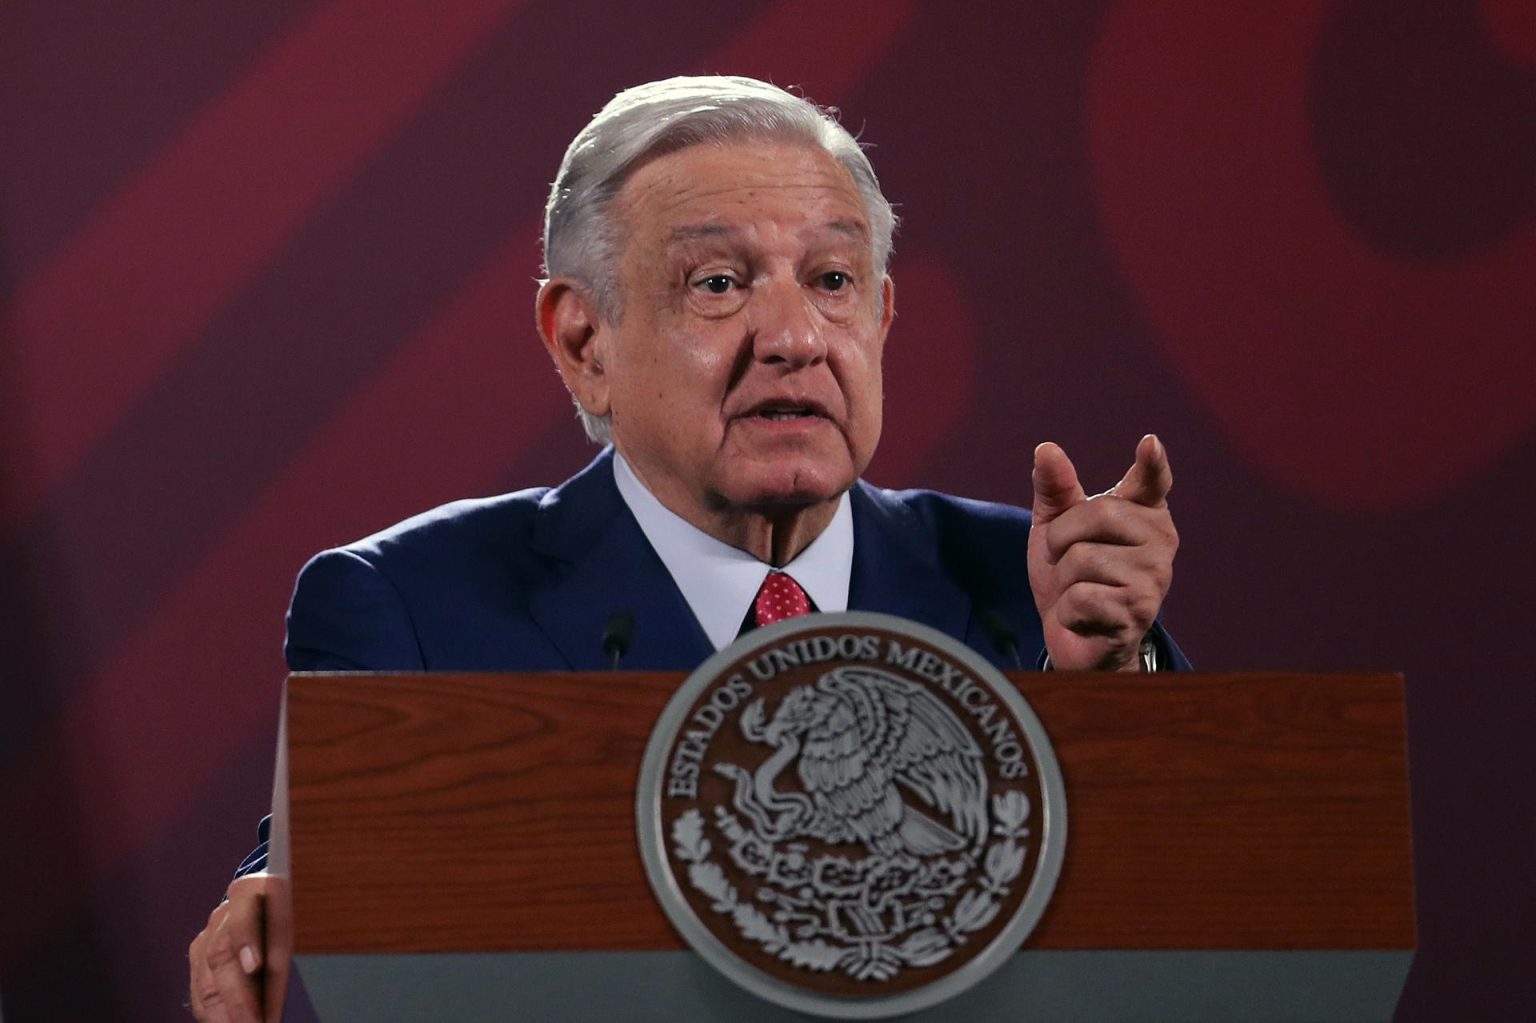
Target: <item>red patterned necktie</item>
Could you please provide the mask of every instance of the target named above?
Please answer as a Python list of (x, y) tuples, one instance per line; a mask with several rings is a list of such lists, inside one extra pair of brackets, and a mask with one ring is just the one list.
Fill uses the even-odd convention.
[(810, 605), (808, 596), (798, 583), (787, 574), (776, 570), (769, 572), (758, 592), (753, 605), (754, 622), (758, 628), (810, 613)]

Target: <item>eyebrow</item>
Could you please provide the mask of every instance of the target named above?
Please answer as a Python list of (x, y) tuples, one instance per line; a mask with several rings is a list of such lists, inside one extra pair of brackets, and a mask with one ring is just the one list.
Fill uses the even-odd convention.
[(825, 226), (834, 231), (848, 235), (861, 242), (870, 240), (871, 233), (868, 225), (863, 221), (847, 218), (841, 218), (830, 222)]

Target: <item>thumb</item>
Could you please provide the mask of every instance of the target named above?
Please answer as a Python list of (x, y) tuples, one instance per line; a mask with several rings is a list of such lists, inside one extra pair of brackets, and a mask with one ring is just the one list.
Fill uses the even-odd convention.
[(1075, 468), (1061, 447), (1053, 442), (1045, 442), (1035, 448), (1032, 478), (1034, 490), (1033, 514), (1036, 525), (1045, 525), (1072, 507), (1086, 500), (1086, 495), (1079, 481)]
[(1166, 497), (1172, 486), (1172, 474), (1166, 450), (1159, 439), (1152, 433), (1142, 438), (1137, 447), (1135, 463), (1111, 492), (1117, 496), (1151, 508), (1165, 507)]

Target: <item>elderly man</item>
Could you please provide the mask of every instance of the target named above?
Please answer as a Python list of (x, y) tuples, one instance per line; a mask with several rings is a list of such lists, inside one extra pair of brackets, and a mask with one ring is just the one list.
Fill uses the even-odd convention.
[[(1154, 622), (1169, 585), (1177, 539), (1165, 499), (1172, 481), (1166, 453), (1156, 437), (1142, 437), (1127, 475), (1107, 494), (1088, 499), (1065, 452), (1049, 442), (1035, 450), (1034, 513), (923, 492), (884, 492), (859, 481), (880, 439), (882, 357), (896, 302), (887, 267), (895, 218), (857, 142), (824, 111), (771, 85), (738, 78), (690, 78), (653, 83), (621, 93), (600, 112), (568, 149), (546, 209), (546, 272), (536, 300), (536, 325), (592, 437), (612, 445), (566, 485), (446, 506), (310, 562), (299, 579), (289, 617), (288, 660), (294, 670), (570, 670), (602, 667), (604, 626), (622, 611), (634, 621), (624, 664), (633, 668), (690, 669), (745, 630), (803, 610), (879, 610), (912, 618), (951, 634), (1008, 668), (1022, 660), (1072, 669), (1141, 670), (1180, 661)], [(264, 970), (285, 971), (287, 949), (263, 947), (260, 906), (269, 878), (258, 872), (239, 878), (191, 947), (192, 1003), (200, 1019), (222, 1021), (259, 1019), (257, 979)]]

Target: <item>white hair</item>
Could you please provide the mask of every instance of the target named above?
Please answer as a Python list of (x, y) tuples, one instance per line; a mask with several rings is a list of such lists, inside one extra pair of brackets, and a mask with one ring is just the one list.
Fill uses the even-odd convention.
[[(543, 241), (546, 277), (565, 276), (581, 282), (589, 291), (600, 315), (610, 324), (617, 323), (623, 311), (616, 277), (620, 240), (610, 206), (630, 176), (649, 159), (702, 143), (764, 138), (802, 142), (822, 149), (848, 169), (863, 199), (873, 236), (873, 263), (881, 275), (889, 263), (896, 217), (859, 142), (835, 119), (835, 112), (767, 83), (744, 77), (675, 77), (621, 91), (601, 109), (569, 145), (547, 200)], [(593, 415), (577, 407), (588, 437), (602, 444), (611, 439), (610, 417)]]

